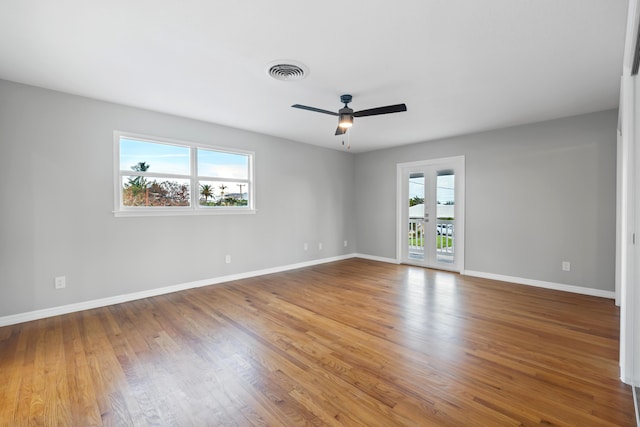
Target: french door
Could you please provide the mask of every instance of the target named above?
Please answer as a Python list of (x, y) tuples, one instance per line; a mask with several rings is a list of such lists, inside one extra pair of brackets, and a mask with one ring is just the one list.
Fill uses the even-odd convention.
[(397, 245), (400, 262), (428, 267), (462, 272), (464, 265), (464, 156), (398, 164), (398, 239)]

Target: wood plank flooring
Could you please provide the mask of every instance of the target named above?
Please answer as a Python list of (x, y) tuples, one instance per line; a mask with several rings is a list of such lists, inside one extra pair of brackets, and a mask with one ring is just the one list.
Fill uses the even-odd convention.
[(187, 291), (0, 328), (0, 426), (52, 425), (69, 426), (201, 426), (286, 426), (309, 425), (348, 426), (513, 426), (522, 425), (635, 426), (632, 390), (618, 380), (619, 312), (611, 300), (528, 287), (413, 267), (352, 259), (338, 262)]

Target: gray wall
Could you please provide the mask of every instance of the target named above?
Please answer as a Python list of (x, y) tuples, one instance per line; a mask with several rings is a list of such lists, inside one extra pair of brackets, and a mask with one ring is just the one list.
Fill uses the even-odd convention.
[[(0, 80), (0, 196), (2, 200), (0, 221), (0, 317), (35, 310), (184, 283), (351, 253), (355, 251), (354, 156), (349, 153), (325, 149), (216, 125), (88, 99), (13, 83)], [(120, 218), (113, 217), (113, 130), (117, 130), (255, 151), (256, 205), (259, 211), (253, 215), (183, 216)], [(54, 276), (67, 276), (67, 289), (54, 290)], [(232, 264), (224, 264), (224, 254), (232, 254)], [(309, 251), (303, 251), (303, 242), (309, 242)], [(323, 251), (318, 251), (318, 241), (324, 243)], [(349, 247), (343, 248), (344, 239), (349, 240)]]
[[(466, 158), (466, 231), (465, 269), (474, 271), (614, 291), (614, 282), (617, 109), (598, 113), (510, 128), (361, 154), (356, 157), (356, 200), (358, 253), (396, 259), (396, 163), (462, 155)], [(561, 261), (571, 261), (571, 272), (561, 272)]]
[[(46, 308), (356, 252), (396, 259), (396, 163), (461, 155), (466, 155), (466, 269), (613, 291), (614, 287), (616, 110), (355, 155), (321, 148), (198, 121), (78, 97), (0, 80), (0, 272), (0, 317)], [(113, 217), (113, 130), (124, 131), (255, 151), (256, 159), (257, 215), (120, 218)], [(67, 276), (67, 289), (55, 291), (53, 279), (61, 274)], [(572, 262), (572, 272), (560, 271), (563, 259)], [(224, 254), (232, 254), (232, 264), (224, 264)], [(309, 243), (309, 251), (302, 251), (304, 241)], [(350, 247), (341, 246), (346, 238)]]

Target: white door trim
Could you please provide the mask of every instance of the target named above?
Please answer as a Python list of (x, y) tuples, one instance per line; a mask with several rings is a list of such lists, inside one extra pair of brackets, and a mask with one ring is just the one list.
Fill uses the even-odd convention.
[[(405, 188), (404, 175), (407, 169), (423, 166), (430, 167), (447, 164), (448, 165), (454, 164), (456, 173), (456, 194), (455, 198), (456, 236), (462, 249), (456, 254), (457, 258), (456, 267), (451, 271), (463, 272), (465, 264), (464, 257), (465, 217), (465, 155), (400, 163), (397, 164), (396, 203), (396, 223), (397, 227), (396, 238), (396, 262), (401, 263), (405, 262), (404, 258), (404, 241), (403, 237), (407, 227), (406, 221), (404, 220), (406, 207), (403, 197)], [(447, 269), (444, 265), (441, 269)]]

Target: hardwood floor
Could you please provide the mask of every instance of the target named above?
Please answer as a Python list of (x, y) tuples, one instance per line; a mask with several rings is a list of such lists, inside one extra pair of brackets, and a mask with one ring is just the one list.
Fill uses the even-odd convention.
[(611, 300), (528, 287), (419, 268), (353, 259), (334, 263), (212, 286), (6, 327), (0, 329), (0, 426), (54, 425), (71, 426), (110, 425), (222, 425), (309, 425), (422, 426), (453, 425), (476, 426), (528, 425), (635, 426), (631, 388), (618, 381), (618, 310)]

